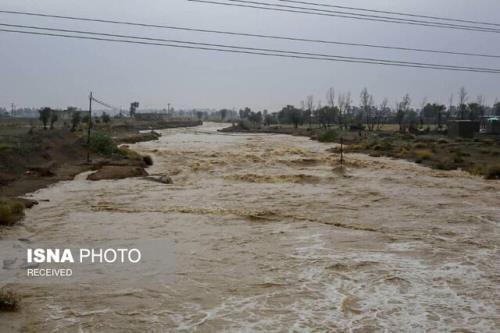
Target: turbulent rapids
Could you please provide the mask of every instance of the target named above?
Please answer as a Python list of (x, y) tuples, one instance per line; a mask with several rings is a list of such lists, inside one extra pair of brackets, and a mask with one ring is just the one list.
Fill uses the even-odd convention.
[(339, 172), (338, 156), (327, 150), (332, 146), (293, 136), (250, 134), (225, 134), (217, 132), (219, 125), (207, 124), (199, 128), (163, 130), (161, 140), (133, 145), (133, 149), (153, 156), (155, 165), (147, 171), (151, 174), (166, 174), (174, 178), (173, 186), (138, 178), (112, 181), (89, 182), (81, 176), (72, 181), (62, 182), (33, 194), (41, 203), (29, 211), (22, 227), (8, 231), (4, 238), (73, 243), (120, 240), (172, 239), (176, 244), (176, 280), (162, 284), (141, 283), (126, 287), (101, 284), (19, 285), (17, 289), (23, 298), (21, 314), (2, 314), (3, 322), (34, 332), (164, 332), (175, 331), (198, 332), (486, 332), (500, 331), (500, 255), (499, 251), (500, 185), (465, 173), (437, 171), (403, 161), (352, 154), (347, 156), (345, 171)]

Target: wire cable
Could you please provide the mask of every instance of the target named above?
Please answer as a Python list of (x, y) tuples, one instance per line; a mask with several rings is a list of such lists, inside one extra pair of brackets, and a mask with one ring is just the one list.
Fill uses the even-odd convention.
[(500, 58), (500, 55), (485, 54), (477, 53), (455, 51), (451, 51), (427, 49), (403, 47), (392, 46), (371, 44), (345, 42), (315, 39), (297, 38), (295, 37), (248, 33), (217, 30), (202, 29), (185, 27), (151, 24), (136, 22), (110, 20), (94, 18), (67, 16), (55, 15), (40, 13), (13, 11), (8, 11), (0, 10), (0, 13), (6, 14), (21, 15), (40, 17), (61, 19), (81, 21), (134, 26), (175, 30), (183, 31), (209, 33), (233, 36), (239, 36), (261, 38), (315, 43), (339, 45), (385, 49), (390, 49), (404, 51), (408, 51), (428, 53), (446, 54), (455, 55), (477, 57), (496, 58)]
[(208, 47), (189, 45), (182, 45), (167, 43), (144, 42), (144, 41), (120, 39), (95, 37), (62, 34), (27, 31), (8, 29), (0, 29), (1, 32), (6, 32), (42, 36), (60, 37), (64, 38), (79, 39), (124, 43), (160, 46), (187, 49), (191, 49), (212, 51), (269, 56), (287, 58), (330, 61), (350, 63), (356, 63), (373, 64), (390, 66), (431, 69), (454, 71), (471, 72), (481, 73), (500, 74), (500, 70), (496, 69), (457, 67), (444, 65), (418, 65), (406, 64), (394, 62), (375, 61), (367, 60), (359, 60), (355, 58), (335, 56), (327, 57), (294, 54), (272, 53), (275, 52), (281, 52), (277, 50), (269, 52), (258, 51), (258, 49), (247, 48), (243, 49), (233, 49), (217, 47)]
[(359, 11), (386, 14), (404, 16), (430, 19), (446, 21), (452, 22), (469, 23), (474, 24), (487, 25), (500, 27), (500, 23), (494, 23), (482, 21), (469, 20), (453, 18), (433, 16), (401, 12), (380, 10), (370, 9), (357, 7), (353, 7), (320, 3), (316, 3), (303, 1), (289, 0), (277, 0), (283, 2), (299, 4), (315, 6), (334, 8), (345, 9)]
[(448, 24), (435, 22), (431, 22), (392, 18), (376, 18), (378, 17), (353, 13), (341, 14), (334, 14), (334, 11), (321, 10), (321, 12), (315, 11), (317, 9), (308, 8), (305, 10), (296, 10), (283, 8), (265, 7), (266, 6), (283, 6), (285, 5), (280, 5), (264, 3), (261, 5), (253, 5), (250, 3), (257, 3), (252, 1), (232, 0), (226, 0), (231, 1), (243, 2), (241, 3), (232, 3), (209, 0), (188, 0), (186, 1), (194, 2), (227, 6), (246, 8), (260, 9), (273, 11), (293, 13), (306, 14), (331, 17), (337, 17), (360, 20), (380, 22), (402, 24), (420, 26), (433, 27), (457, 30), (463, 30), (481, 32), (500, 33), (500, 29), (496, 29), (470, 26), (465, 26)]
[(488, 70), (496, 70), (500, 71), (500, 69), (496, 69), (479, 67), (474, 67), (438, 64), (414, 62), (402, 61), (386, 59), (345, 56), (318, 53), (300, 52), (287, 50), (271, 49), (265, 48), (245, 47), (234, 45), (207, 43), (169, 39), (155, 38), (140, 36), (115, 34), (78, 30), (74, 30), (42, 27), (6, 24), (0, 23), (0, 26), (4, 26), (40, 30), (93, 35), (112, 37), (125, 38), (172, 43), (206, 46), (213, 46), (225, 48), (259, 51), (278, 53), (291, 54), (310, 56), (330, 58), (352, 59), (366, 61), (372, 61), (390, 63), (417, 65), (439, 67), (443, 67), (461, 69)]
[(500, 32), (499, 29), (488, 28), (484, 27), (476, 26), (461, 25), (446, 23), (419, 20), (404, 18), (400, 18), (387, 16), (383, 16), (371, 14), (364, 14), (334, 10), (319, 9), (315, 8), (295, 6), (278, 4), (265, 2), (246, 0), (226, 0), (224, 1), (231, 2), (260, 5), (274, 7), (283, 8), (287, 8), (303, 10), (307, 10), (315, 12), (321, 12), (341, 14), (348, 15), (354, 15), (363, 18), (375, 18), (380, 19), (393, 20), (395, 24), (397, 22), (403, 23), (428, 24), (436, 25), (438, 27), (463, 28), (472, 29), (476, 29), (479, 31), (495, 32), (494, 31)]
[(121, 110), (120, 108), (116, 107), (104, 102), (99, 100), (92, 96), (92, 100), (101, 105), (113, 110)]

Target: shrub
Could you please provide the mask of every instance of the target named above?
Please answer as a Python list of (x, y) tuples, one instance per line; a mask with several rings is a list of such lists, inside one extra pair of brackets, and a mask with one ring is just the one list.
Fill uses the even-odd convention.
[(416, 150), (415, 153), (416, 158), (420, 160), (427, 160), (431, 158), (432, 156), (432, 151), (431, 151), (427, 149), (419, 149), (421, 150)]
[(421, 142), (414, 144), (414, 148), (417, 149), (423, 149), (427, 148), (427, 145), (424, 143)]
[(18, 215), (24, 214), (24, 211), (25, 207), (21, 202), (15, 201), (11, 203), (10, 207), (13, 214)]
[(449, 162), (440, 162), (436, 164), (435, 168), (441, 170), (455, 170), (457, 167), (451, 163)]
[(8, 200), (0, 199), (0, 225), (10, 226), (19, 220), (24, 216), (24, 212), (25, 206), (21, 202)]
[(13, 214), (11, 210), (9, 205), (2, 203), (0, 203), (0, 225), (10, 225), (13, 218)]
[(98, 153), (106, 156), (110, 156), (114, 154), (119, 154), (120, 150), (114, 142), (108, 135), (101, 133), (94, 133), (90, 139), (90, 148), (94, 153)]
[(500, 179), (500, 165), (497, 165), (489, 167), (485, 175), (485, 178), (491, 180), (496, 180)]
[(329, 129), (319, 134), (318, 139), (318, 141), (323, 142), (335, 142), (338, 136), (338, 132), (332, 129)]
[(13, 291), (5, 289), (0, 289), (0, 311), (9, 312), (17, 310), (19, 301), (18, 298)]

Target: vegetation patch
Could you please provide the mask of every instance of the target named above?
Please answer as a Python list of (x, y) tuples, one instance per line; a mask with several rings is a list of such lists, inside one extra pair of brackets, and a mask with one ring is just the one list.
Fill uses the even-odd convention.
[(24, 217), (24, 213), (25, 205), (21, 202), (16, 200), (6, 199), (0, 199), (0, 225), (11, 226)]
[(92, 152), (104, 155), (105, 156), (110, 156), (118, 154), (121, 154), (121, 150), (117, 146), (110, 136), (103, 133), (97, 132), (92, 134), (90, 138), (90, 148)]
[(329, 129), (325, 131), (318, 135), (318, 141), (323, 142), (333, 142), (337, 141), (338, 137), (338, 133), (336, 130), (332, 129)]
[(19, 307), (19, 299), (17, 295), (12, 291), (8, 289), (4, 288), (0, 289), (0, 311), (3, 312), (10, 312), (17, 311)]
[(433, 155), (431, 150), (427, 149), (418, 149), (420, 150), (416, 150), (415, 153), (416, 158), (420, 160), (429, 160), (432, 156)]
[(486, 172), (485, 177), (487, 179), (493, 180), (497, 180), (500, 179), (500, 165), (495, 165), (490, 167), (489, 167)]

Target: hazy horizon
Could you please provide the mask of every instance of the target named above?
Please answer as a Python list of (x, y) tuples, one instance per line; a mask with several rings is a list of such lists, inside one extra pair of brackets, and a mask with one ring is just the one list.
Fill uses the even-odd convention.
[[(18, 107), (47, 106), (63, 108), (69, 105), (86, 108), (88, 92), (92, 90), (97, 97), (113, 105), (127, 109), (130, 102), (138, 100), (143, 108), (166, 108), (168, 104), (177, 109), (205, 108), (210, 109), (250, 107), (254, 109), (275, 111), (287, 104), (297, 105), (310, 94), (325, 104), (326, 91), (332, 86), (338, 93), (350, 91), (357, 106), (360, 92), (365, 86), (374, 96), (377, 104), (387, 97), (391, 105), (404, 94), (410, 93), (413, 107), (419, 107), (425, 96), (429, 102), (447, 103), (452, 92), (456, 95), (461, 86), (467, 87), (471, 101), (482, 94), (491, 105), (500, 95), (498, 74), (467, 73), (368, 65), (278, 58), (103, 42), (23, 35), (0, 31), (0, 47), (1, 67), (0, 106), (9, 109), (12, 102)], [(351, 42), (494, 54), (500, 54), (500, 47), (495, 34), (354, 20), (191, 3), (184, 0), (148, 1), (147, 7), (136, 1), (108, 0), (105, 7), (100, 1), (49, 0), (42, 3), (32, 0), (4, 0), (0, 9), (111, 19), (178, 26)], [(176, 38), (203, 42), (283, 49), (361, 57), (372, 57), (412, 61), (498, 68), (498, 59), (493, 59), (409, 52), (249, 38), (113, 25), (0, 14), (0, 23), (32, 25), (167, 38)], [(492, 0), (435, 2), (346, 0), (331, 2), (336, 4), (494, 22), (500, 7), (500, 3)]]

